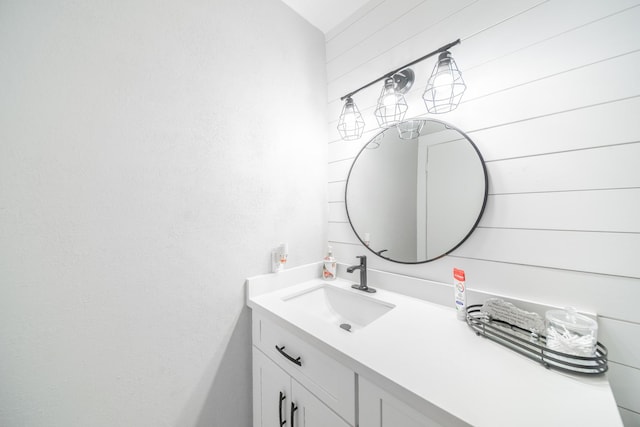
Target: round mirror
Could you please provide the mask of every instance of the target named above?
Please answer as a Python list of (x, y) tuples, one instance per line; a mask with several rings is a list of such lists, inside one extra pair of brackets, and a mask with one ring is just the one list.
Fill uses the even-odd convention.
[(364, 146), (353, 162), (347, 180), (345, 198), (348, 219), (358, 239), (374, 253), (387, 260), (402, 263), (422, 263), (434, 260), (448, 254), (465, 241), (478, 224), (487, 200), (488, 184), (486, 169), (481, 155), (474, 143), (463, 132), (448, 124), (437, 120), (427, 119), (423, 120), (410, 120), (382, 131)]

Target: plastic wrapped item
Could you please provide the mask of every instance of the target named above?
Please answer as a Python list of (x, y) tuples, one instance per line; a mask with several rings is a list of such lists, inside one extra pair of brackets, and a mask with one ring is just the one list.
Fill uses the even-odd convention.
[(550, 310), (546, 312), (546, 322), (547, 326), (546, 335), (546, 344), (547, 348), (569, 354), (579, 356), (590, 357), (595, 355), (596, 351), (598, 326), (596, 321), (586, 316), (576, 313), (575, 308), (567, 308), (563, 310)]

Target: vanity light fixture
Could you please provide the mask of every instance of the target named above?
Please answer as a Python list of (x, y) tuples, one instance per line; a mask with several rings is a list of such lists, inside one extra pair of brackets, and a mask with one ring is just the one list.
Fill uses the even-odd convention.
[[(460, 71), (448, 50), (461, 43), (459, 39), (392, 71), (341, 97), (341, 101), (345, 101), (338, 123), (337, 128), (342, 139), (348, 141), (359, 139), (362, 135), (364, 130), (364, 121), (352, 98), (358, 92), (382, 80), (385, 82), (374, 113), (380, 127), (389, 127), (402, 122), (408, 108), (404, 95), (410, 88), (414, 81), (414, 72), (408, 67), (440, 53), (440, 58), (433, 72), (423, 96), (429, 112), (438, 114), (450, 111), (456, 108), (466, 87), (462, 80)], [(451, 70), (450, 77), (447, 81), (450, 85), (450, 89), (447, 93), (443, 84), (446, 70)], [(402, 136), (407, 130), (398, 130)], [(413, 135), (411, 132), (405, 136)]]
[(430, 77), (426, 88), (423, 97), (428, 112), (436, 114), (445, 113), (453, 110), (457, 108), (466, 87), (456, 63), (449, 52), (447, 51), (441, 53)]
[(347, 98), (338, 122), (338, 130), (342, 139), (348, 141), (358, 139), (362, 136), (365, 123), (357, 107), (350, 96)]

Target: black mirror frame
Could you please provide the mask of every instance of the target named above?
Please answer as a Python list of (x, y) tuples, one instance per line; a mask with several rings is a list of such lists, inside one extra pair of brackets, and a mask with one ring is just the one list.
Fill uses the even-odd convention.
[(440, 120), (429, 118), (424, 119), (415, 119), (418, 120), (430, 121), (442, 124), (447, 128), (458, 132), (468, 141), (479, 157), (483, 172), (484, 178), (484, 193), (482, 206), (476, 220), (471, 228), (461, 241), (449, 250), (442, 254), (436, 257), (422, 261), (402, 261), (392, 259), (381, 254), (382, 251), (376, 252), (367, 245), (358, 234), (352, 222), (348, 207), (347, 197), (349, 182), (352, 172), (357, 160), (371, 142), (387, 131), (396, 127), (385, 128), (372, 137), (360, 150), (354, 159), (350, 167), (345, 186), (345, 191), (344, 195), (345, 207), (349, 224), (354, 234), (364, 247), (377, 256), (385, 260), (401, 264), (423, 264), (437, 260), (449, 254), (463, 244), (476, 229), (483, 215), (487, 203), (488, 195), (488, 175), (484, 159), (476, 144), (469, 138), (467, 134), (458, 128), (446, 122)]

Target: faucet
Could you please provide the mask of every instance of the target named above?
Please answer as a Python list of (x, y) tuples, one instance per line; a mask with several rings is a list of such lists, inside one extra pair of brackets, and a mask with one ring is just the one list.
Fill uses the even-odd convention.
[(362, 255), (356, 257), (360, 259), (360, 264), (358, 265), (349, 266), (347, 269), (347, 273), (352, 273), (356, 270), (360, 270), (360, 285), (356, 284), (352, 285), (352, 288), (366, 292), (375, 294), (376, 290), (367, 286), (367, 271), (366, 256)]

